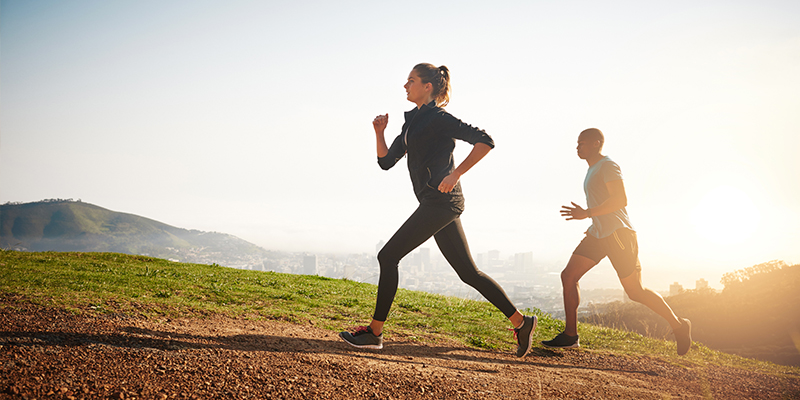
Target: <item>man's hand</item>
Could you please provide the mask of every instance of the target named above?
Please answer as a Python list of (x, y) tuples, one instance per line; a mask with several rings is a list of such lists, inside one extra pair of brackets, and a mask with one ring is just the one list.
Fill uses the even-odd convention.
[(572, 201), (571, 204), (575, 207), (563, 206), (560, 211), (561, 215), (568, 218), (565, 220), (581, 220), (589, 217), (588, 211), (584, 209)]

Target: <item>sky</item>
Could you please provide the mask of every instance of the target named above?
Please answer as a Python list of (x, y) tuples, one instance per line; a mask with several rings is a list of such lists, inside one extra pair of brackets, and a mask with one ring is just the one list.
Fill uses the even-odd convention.
[[(140, 215), (182, 228), (229, 233), (271, 250), (340, 253), (374, 253), (378, 242), (387, 240), (417, 206), (404, 160), (387, 172), (377, 166), (372, 118), (388, 112), (387, 142), (400, 133), (403, 112), (415, 107), (405, 99), (404, 84), (411, 68), (422, 61), (449, 67), (453, 81), (449, 113), (490, 133), (497, 147), (461, 179), (467, 202), (462, 219), (473, 254), (499, 249), (503, 258), (531, 251), (537, 264), (563, 266), (590, 223), (563, 220), (558, 209), (571, 202), (586, 205), (582, 184), (588, 165), (575, 154), (579, 131), (594, 126), (606, 133), (604, 152), (621, 166), (629, 202), (628, 211), (638, 235), (644, 282), (661, 290), (676, 280), (689, 288), (701, 277), (717, 288), (721, 274), (776, 259), (800, 264), (800, 162), (800, 3), (793, 1), (556, 2), (520, 1), (361, 2), (357, 1), (0, 1), (0, 203), (70, 197), (116, 211)], [(470, 144), (460, 142), (455, 153), (457, 163), (469, 153)]]

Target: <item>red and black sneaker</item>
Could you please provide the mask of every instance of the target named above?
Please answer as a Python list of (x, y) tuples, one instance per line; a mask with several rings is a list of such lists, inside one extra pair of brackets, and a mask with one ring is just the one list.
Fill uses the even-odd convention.
[(514, 334), (516, 341), (517, 339), (518, 347), (516, 353), (516, 357), (523, 357), (529, 352), (532, 346), (532, 335), (537, 325), (538, 319), (536, 316), (524, 316), (522, 325), (518, 328), (514, 328)]

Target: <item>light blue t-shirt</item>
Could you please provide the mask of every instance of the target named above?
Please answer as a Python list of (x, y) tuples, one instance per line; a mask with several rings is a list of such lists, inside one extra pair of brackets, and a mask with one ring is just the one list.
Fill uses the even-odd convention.
[[(588, 169), (584, 183), (584, 189), (587, 200), (587, 204), (589, 208), (595, 207), (601, 204), (610, 197), (606, 184), (608, 182), (616, 180), (622, 180), (622, 174), (619, 166), (607, 156), (605, 156), (595, 164)], [(598, 216), (592, 216), (592, 224), (587, 232), (597, 238), (603, 238), (609, 236), (618, 229), (623, 228), (634, 230), (625, 208), (624, 207), (617, 210), (612, 213)]]

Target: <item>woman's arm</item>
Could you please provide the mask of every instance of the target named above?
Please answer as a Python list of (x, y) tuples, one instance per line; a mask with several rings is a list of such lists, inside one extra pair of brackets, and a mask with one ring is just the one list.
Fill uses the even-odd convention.
[(494, 148), (494, 141), (484, 130), (470, 125), (456, 118), (448, 113), (443, 112), (439, 121), (442, 130), (447, 132), (448, 136), (467, 142), (474, 145), (478, 143), (483, 143), (487, 145), (491, 148)]
[(388, 123), (388, 114), (384, 114), (376, 117), (373, 121), (373, 125), (376, 135), (376, 144), (378, 160), (379, 165), (382, 169), (387, 170), (391, 168), (404, 156), (406, 152), (402, 137), (402, 135), (398, 135), (390, 147), (387, 146), (384, 133)]
[(438, 188), (439, 191), (443, 193), (449, 193), (458, 182), (461, 176), (469, 170), (489, 152), (492, 148), (492, 147), (484, 143), (479, 142), (474, 145), (472, 150), (460, 165), (450, 174), (443, 179)]
[(386, 114), (377, 116), (373, 121), (373, 126), (376, 134), (377, 154), (379, 158), (385, 157), (388, 153), (388, 147), (386, 143), (384, 132), (388, 124), (388, 113)]

